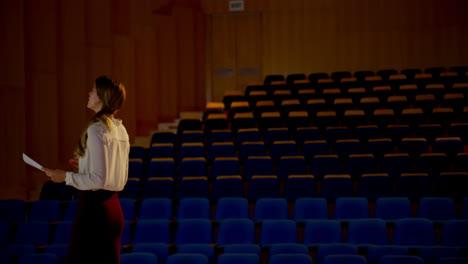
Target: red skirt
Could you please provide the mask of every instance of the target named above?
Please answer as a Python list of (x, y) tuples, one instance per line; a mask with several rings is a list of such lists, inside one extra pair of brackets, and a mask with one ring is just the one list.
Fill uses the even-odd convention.
[(67, 256), (67, 263), (102, 263), (116, 264), (120, 263), (120, 256), (121, 240), (124, 224), (124, 218), (117, 192), (100, 190), (96, 191), (78, 191), (78, 203), (77, 214), (73, 225), (70, 243)]

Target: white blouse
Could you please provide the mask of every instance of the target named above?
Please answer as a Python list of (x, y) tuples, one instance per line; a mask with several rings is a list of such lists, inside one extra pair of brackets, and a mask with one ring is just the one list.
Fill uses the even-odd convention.
[(121, 191), (124, 187), (128, 178), (128, 174), (129, 152), (130, 148), (129, 137), (125, 128), (121, 120), (110, 118), (112, 127), (109, 130), (102, 122), (97, 122), (91, 125), (87, 130), (87, 145), (84, 156), (79, 158), (79, 173), (66, 172), (66, 184), (74, 187), (80, 190), (96, 190), (100, 189), (112, 191)]

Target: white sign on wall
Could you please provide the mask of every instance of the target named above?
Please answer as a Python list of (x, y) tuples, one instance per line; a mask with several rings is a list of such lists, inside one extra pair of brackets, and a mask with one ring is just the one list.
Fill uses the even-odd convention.
[(237, 0), (233, 1), (229, 1), (229, 11), (244, 11), (244, 1), (242, 0)]

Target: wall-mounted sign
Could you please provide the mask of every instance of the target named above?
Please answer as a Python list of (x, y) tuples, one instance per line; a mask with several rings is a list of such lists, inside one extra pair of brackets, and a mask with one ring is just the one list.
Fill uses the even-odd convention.
[(244, 1), (242, 0), (237, 0), (233, 1), (229, 1), (229, 11), (244, 11)]

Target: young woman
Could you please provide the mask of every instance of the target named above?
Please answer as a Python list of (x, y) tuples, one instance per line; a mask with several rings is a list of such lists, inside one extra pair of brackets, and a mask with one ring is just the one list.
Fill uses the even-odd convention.
[(120, 109), (125, 99), (125, 87), (120, 83), (103, 76), (96, 78), (94, 87), (89, 93), (89, 97), (87, 107), (95, 112), (80, 140), (75, 154), (79, 159), (78, 165), (79, 169), (78, 173), (58, 169), (54, 170), (44, 168), (46, 174), (55, 182), (65, 182), (78, 190), (78, 210), (74, 223), (66, 263), (120, 263), (120, 250), (124, 221), (123, 215), (117, 193), (123, 189), (128, 177), (128, 159), (130, 146), (128, 134), (121, 120), (115, 118), (114, 114)]

